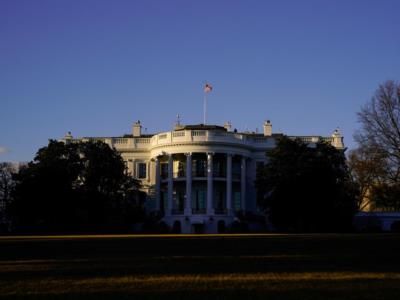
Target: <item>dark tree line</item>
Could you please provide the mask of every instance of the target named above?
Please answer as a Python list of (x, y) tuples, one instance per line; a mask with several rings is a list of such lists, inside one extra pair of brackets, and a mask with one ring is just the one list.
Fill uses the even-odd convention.
[(144, 214), (143, 206), (144, 196), (139, 190), (139, 183), (126, 173), (124, 161), (118, 153), (103, 142), (65, 143), (52, 140), (48, 145), (38, 151), (33, 161), (14, 175), (15, 186), (12, 195), (12, 200), (6, 209), (15, 229), (29, 231), (89, 231), (120, 230), (142, 219)]
[(256, 184), (258, 195), (258, 205), (263, 208), (272, 224), (279, 230), (301, 232), (333, 232), (350, 230), (352, 226), (352, 220), (356, 210), (355, 196), (356, 190), (348, 169), (344, 152), (322, 142), (310, 146), (300, 140), (292, 140), (286, 137), (282, 137), (278, 141), (276, 148), (267, 153), (268, 163), (263, 167), (258, 169)]
[(14, 188), (14, 184), (13, 175), (16, 172), (12, 164), (3, 162), (4, 163), (0, 163), (0, 233), (7, 231), (9, 226), (8, 218), (6, 209), (12, 199), (12, 192)]
[(11, 200), (11, 193), (13, 189), (14, 185), (14, 182), (12, 178), (14, 171), (12, 164), (2, 162), (4, 163), (0, 163), (0, 198), (1, 208), (5, 207), (7, 203)]

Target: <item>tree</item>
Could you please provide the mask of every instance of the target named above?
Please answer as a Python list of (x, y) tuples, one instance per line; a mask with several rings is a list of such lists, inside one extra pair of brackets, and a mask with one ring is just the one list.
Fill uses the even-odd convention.
[(14, 222), (24, 227), (33, 227), (40, 228), (44, 230), (59, 230), (71, 226), (76, 220), (74, 217), (74, 210), (78, 193), (74, 188), (74, 183), (82, 168), (79, 157), (78, 145), (71, 144), (67, 145), (56, 141), (50, 141), (48, 146), (40, 149), (37, 153), (33, 161), (21, 169), (15, 177), (16, 183), (14, 195), (14, 200), (10, 206), (10, 211), (14, 218)]
[(6, 223), (8, 223), (8, 217), (7, 219), (6, 209), (11, 200), (11, 194), (14, 187), (14, 182), (13, 178), (14, 170), (13, 166), (9, 163), (2, 162), (4, 163), (0, 163), (0, 232), (5, 231)]
[(351, 226), (353, 216), (355, 212), (355, 198), (354, 185), (349, 174), (343, 151), (339, 150), (328, 144), (320, 142), (312, 146), (304, 143), (300, 140), (292, 140), (283, 136), (277, 143), (277, 147), (267, 153), (268, 163), (257, 171), (256, 184), (259, 206), (264, 209), (273, 225), (278, 229), (288, 231), (305, 231), (309, 232), (336, 231), (348, 230)]
[(11, 197), (11, 193), (13, 186), (13, 181), (12, 176), (14, 172), (14, 170), (11, 164), (10, 163), (2, 162), (4, 163), (0, 163), (0, 203), (2, 203), (5, 207), (5, 203), (8, 203)]
[[(16, 184), (13, 201), (10, 207), (15, 222), (21, 227), (46, 231), (83, 230), (92, 230), (130, 223), (134, 223), (135, 219), (130, 219), (132, 207), (141, 209), (141, 204), (138, 200), (139, 190), (139, 183), (126, 174), (124, 162), (118, 153), (102, 142), (66, 143), (50, 141), (47, 147), (39, 149), (33, 161), (16, 175)], [(132, 197), (133, 192), (137, 197)]]
[(89, 217), (92, 223), (100, 223), (100, 224), (128, 222), (134, 220), (138, 221), (139, 215), (144, 215), (143, 204), (143, 193), (139, 192), (140, 182), (127, 175), (125, 164), (119, 153), (104, 143), (100, 142), (94, 143), (80, 143), (80, 149), (81, 161), (84, 166), (79, 177), (79, 182), (83, 197), (88, 205)]
[(362, 148), (358, 148), (350, 151), (348, 158), (348, 164), (354, 180), (358, 187), (357, 200), (357, 206), (359, 210), (369, 210), (374, 206), (375, 200), (374, 193), (370, 192), (378, 185), (382, 185), (384, 181), (385, 170), (384, 165), (384, 155), (378, 151), (373, 151), (369, 148), (366, 147)]
[[(379, 86), (371, 100), (358, 112), (358, 119), (361, 125), (361, 129), (355, 135), (355, 139), (358, 144), (358, 148), (350, 153), (350, 163), (353, 175), (361, 187), (360, 202), (362, 209), (364, 204), (369, 203), (373, 203), (383, 207), (400, 207), (400, 198), (396, 196), (400, 188), (400, 84), (393, 81), (387, 81)], [(393, 200), (398, 198), (397, 202)], [(388, 195), (393, 192), (392, 196)]]

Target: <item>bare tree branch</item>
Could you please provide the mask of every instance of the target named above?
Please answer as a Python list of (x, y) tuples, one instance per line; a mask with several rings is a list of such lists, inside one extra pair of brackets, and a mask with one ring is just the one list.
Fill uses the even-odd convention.
[(354, 176), (360, 186), (360, 197), (365, 199), (371, 191), (371, 188), (380, 185), (391, 186), (395, 187), (400, 186), (400, 84), (393, 81), (388, 81), (379, 86), (371, 100), (364, 106), (363, 106), (358, 114), (358, 119), (361, 125), (360, 131), (356, 133), (354, 137), (358, 144), (358, 149), (352, 152), (349, 157), (350, 165)]

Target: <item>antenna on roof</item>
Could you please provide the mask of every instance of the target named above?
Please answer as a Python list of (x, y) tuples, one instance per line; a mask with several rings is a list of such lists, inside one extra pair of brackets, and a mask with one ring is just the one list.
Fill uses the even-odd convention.
[(184, 126), (181, 125), (181, 119), (179, 114), (177, 114), (175, 125), (174, 130), (179, 130), (183, 128)]

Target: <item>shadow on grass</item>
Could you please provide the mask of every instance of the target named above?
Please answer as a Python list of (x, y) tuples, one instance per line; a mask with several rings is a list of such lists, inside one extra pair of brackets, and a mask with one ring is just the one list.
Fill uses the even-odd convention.
[[(248, 237), (233, 237), (149, 238), (127, 238), (87, 239), (83, 238), (31, 239), (0, 239), (0, 299), (157, 299), (161, 298), (176, 299), (262, 299), (313, 299), (400, 299), (400, 277), (399, 273), (400, 259), (400, 235), (288, 235), (282, 236)], [(344, 280), (330, 277), (336, 272), (370, 274), (381, 274), (380, 277), (363, 277)], [(206, 280), (218, 274), (233, 276), (255, 276), (254, 280)], [(308, 279), (287, 279), (288, 274), (311, 274)], [(175, 281), (162, 282), (165, 276), (178, 276)], [(180, 279), (186, 276), (194, 276), (193, 281)], [(155, 277), (161, 279), (152, 283), (145, 281)], [(324, 277), (314, 280), (319, 273), (325, 273)], [(92, 281), (102, 283), (93, 286)], [(273, 274), (271, 279), (264, 274)]]
[(43, 293), (31, 294), (22, 293), (14, 295), (6, 295), (0, 296), (1, 299), (25, 299), (32, 300), (41, 299), (45, 300), (50, 299), (101, 299), (199, 299), (248, 299), (289, 300), (300, 299), (307, 300), (322, 299), (326, 300), (347, 299), (351, 300), (360, 299), (370, 300), (383, 299), (398, 299), (400, 295), (400, 288), (397, 280), (390, 280), (378, 281), (374, 280), (364, 281), (331, 281), (323, 282), (319, 281), (281, 282), (258, 282), (245, 286), (234, 287), (230, 286), (225, 287), (209, 285), (195, 288), (191, 285), (179, 290), (157, 290), (157, 286), (152, 290), (137, 290), (139, 291), (127, 290), (123, 291), (116, 289), (109, 291), (84, 291), (84, 286), (81, 292), (58, 293)]

